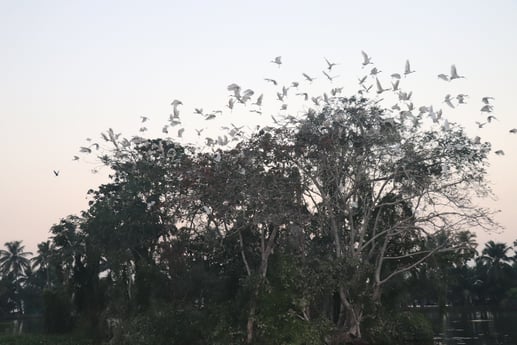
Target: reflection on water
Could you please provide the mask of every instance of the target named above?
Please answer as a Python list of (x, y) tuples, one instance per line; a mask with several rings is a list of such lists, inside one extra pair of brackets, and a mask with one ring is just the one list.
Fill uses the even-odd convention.
[(444, 314), (440, 314), (438, 310), (429, 310), (425, 313), (433, 323), (435, 330), (435, 345), (517, 345), (517, 311), (497, 311), (483, 310), (461, 309), (449, 309)]

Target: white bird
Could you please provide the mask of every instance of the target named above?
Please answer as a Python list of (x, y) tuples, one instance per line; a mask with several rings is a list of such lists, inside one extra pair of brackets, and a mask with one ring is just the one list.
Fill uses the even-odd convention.
[(234, 104), (235, 104), (235, 100), (232, 98), (230, 98), (228, 102), (228, 103), (227, 107), (231, 110), (233, 110)]
[(240, 96), (241, 87), (238, 85), (234, 83), (231, 83), (227, 88), (228, 91), (232, 91), (233, 92), (235, 97), (237, 98), (241, 97)]
[(392, 90), (394, 91), (398, 91), (399, 89), (399, 85), (400, 79), (397, 79), (393, 82), (391, 82), (392, 86)]
[(339, 76), (331, 76), (327, 73), (324, 71), (321, 72), (327, 77), (327, 78), (331, 83), (333, 80), (334, 79), (338, 77)]
[(449, 107), (454, 108), (455, 108), (455, 107), (452, 102), (452, 98), (450, 94), (448, 94), (445, 96), (444, 103), (446, 103)]
[(363, 84), (366, 80), (368, 76), (365, 76), (361, 78), (358, 78), (359, 84)]
[(405, 67), (404, 76), (406, 76), (411, 73), (412, 73), (416, 72), (410, 68), (410, 64), (409, 60), (406, 60)]
[(196, 132), (198, 136), (200, 136), (204, 129), (205, 128), (201, 129), (195, 129)]
[(257, 99), (255, 103), (252, 104), (259, 106), (260, 107), (262, 105), (263, 95), (262, 93)]
[(276, 86), (277, 85), (277, 81), (273, 79), (268, 78), (264, 78), (265, 81), (270, 82)]
[(270, 61), (270, 62), (278, 65), (279, 68), (282, 63), (282, 57), (280, 56), (278, 56), (274, 58), (275, 59)]
[(375, 76), (380, 73), (383, 72), (379, 70), (375, 67), (371, 69), (370, 74), (370, 75)]
[(449, 76), (445, 74), (438, 74), (437, 77), (442, 80), (446, 81), (450, 81), (449, 78)]
[(177, 107), (178, 105), (182, 105), (183, 103), (180, 101), (176, 99), (171, 103), (172, 106)]
[(493, 106), (488, 104), (487, 104), (481, 108), (481, 112), (492, 112), (493, 110)]
[(487, 96), (482, 98), (482, 102), (488, 105), (490, 102), (490, 100), (494, 100), (494, 97)]
[(466, 98), (469, 96), (465, 94), (459, 94), (456, 96), (456, 100), (457, 99), (459, 104), (466, 104), (465, 99)]
[(490, 124), (492, 120), (497, 120), (497, 118), (495, 116), (491, 115), (487, 117), (488, 124), (489, 122)]
[(303, 96), (305, 101), (309, 100), (308, 99), (308, 93), (304, 92), (306, 93), (296, 93), (296, 95), (301, 96)]
[(317, 78), (315, 78), (311, 77), (305, 73), (302, 73), (302, 74), (307, 81), (311, 82)]
[(370, 64), (374, 63), (370, 60), (372, 60), (371, 57), (369, 57), (367, 53), (363, 51), (361, 51), (363, 57), (363, 61), (362, 63), (363, 67), (369, 64)]
[(451, 81), (455, 79), (464, 78), (464, 76), (462, 76), (458, 75), (457, 70), (455, 64), (451, 65), (450, 79)]
[(338, 64), (336, 63), (331, 62), (326, 58), (324, 57), (325, 60), (328, 66), (329, 67), (327, 67), (330, 72), (332, 68)]
[(387, 91), (390, 89), (384, 89), (381, 84), (379, 80), (378, 79), (377, 77), (376, 80), (376, 84), (377, 90), (377, 94), (380, 94), (385, 91)]

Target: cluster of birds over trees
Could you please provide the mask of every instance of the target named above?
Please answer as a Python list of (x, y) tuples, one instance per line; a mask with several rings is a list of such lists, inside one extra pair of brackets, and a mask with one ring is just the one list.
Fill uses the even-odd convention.
[[(408, 120), (413, 121), (415, 125), (426, 116), (435, 124), (440, 125), (443, 130), (449, 130), (450, 126), (443, 109), (434, 109), (432, 105), (416, 107), (412, 101), (413, 92), (402, 90), (401, 84), (402, 80), (415, 72), (408, 59), (405, 63), (404, 70), (400, 73), (396, 72), (389, 75), (390, 85), (379, 79), (382, 71), (376, 67), (371, 56), (362, 50), (362, 57), (361, 70), (366, 71), (364, 75), (358, 78), (359, 89), (357, 93), (363, 97), (375, 99), (375, 104), (384, 101), (383, 96), (389, 94), (396, 99), (396, 103), (386, 109), (399, 117), (400, 122)], [(343, 87), (332, 87), (328, 94), (312, 95), (302, 89), (302, 84), (310, 85), (318, 78), (305, 73), (301, 73), (301, 79), (282, 86), (276, 79), (267, 77), (263, 80), (277, 88), (274, 92), (274, 101), (279, 103), (278, 113), (269, 115), (275, 124), (295, 123), (296, 117), (288, 113), (288, 98), (294, 95), (299, 101), (306, 102), (311, 106), (321, 107), (332, 103), (333, 99), (343, 92)], [(242, 106), (250, 113), (262, 115), (264, 111), (264, 93), (257, 95), (254, 90), (243, 87), (236, 83), (230, 83), (226, 89), (230, 93), (225, 108), (206, 112), (201, 108), (194, 108), (193, 114), (207, 121), (213, 120), (228, 111), (233, 112), (238, 106)], [(237, 141), (245, 135), (245, 127), (232, 124), (221, 127), (224, 132), (216, 137), (205, 136), (203, 142), (207, 147), (213, 149), (217, 146), (226, 146), (233, 141)], [(185, 129), (182, 125), (181, 114), (182, 101), (175, 99), (171, 102), (172, 110), (167, 122), (162, 128), (162, 133), (166, 135), (175, 133), (177, 138), (184, 138)], [(478, 128), (483, 128), (497, 119), (494, 113), (493, 97), (488, 96), (482, 97), (480, 112), (485, 116), (483, 121), (474, 121)], [(137, 145), (147, 140), (138, 135), (129, 140), (125, 139), (118, 141), (120, 135), (109, 129), (106, 133), (102, 133), (102, 140), (116, 146), (129, 147), (133, 144)], [(468, 95), (461, 93), (456, 95), (446, 94), (442, 102), (447, 108), (454, 109), (467, 103)], [(340, 64), (324, 57), (325, 65), (321, 72), (324, 78), (332, 84), (339, 75), (334, 75), (334, 67)], [(450, 68), (450, 74), (441, 73), (436, 75), (439, 80), (449, 83), (466, 77), (459, 74), (456, 65), (452, 64)], [(93, 143), (91, 139), (87, 138), (88, 145), (80, 147), (79, 153), (90, 154), (100, 149), (100, 143)], [(138, 131), (142, 133), (147, 131), (146, 123), (150, 120), (147, 116), (141, 116), (141, 126)], [(276, 56), (269, 62), (280, 68), (283, 64), (282, 56)], [(195, 129), (195, 137), (201, 137), (205, 128)], [(497, 155), (504, 155), (504, 151), (500, 149), (493, 152)], [(508, 133), (517, 134), (517, 128), (511, 128)], [(53, 170), (54, 175), (59, 177), (59, 170)], [(475, 142), (480, 143), (481, 137), (475, 137)], [(81, 157), (74, 155), (73, 160), (78, 161)], [(91, 169), (95, 173), (98, 169)], [(279, 116), (281, 120), (274, 116)]]

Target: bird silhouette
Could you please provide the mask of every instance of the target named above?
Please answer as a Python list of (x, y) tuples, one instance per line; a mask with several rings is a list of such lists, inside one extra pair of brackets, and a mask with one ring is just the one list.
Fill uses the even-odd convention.
[(278, 65), (279, 68), (282, 63), (282, 57), (280, 56), (275, 57), (273, 60), (270, 61), (270, 62)]
[(306, 80), (312, 83), (312, 81), (316, 79), (316, 78), (311, 77), (305, 73), (302, 73), (302, 74)]
[(53, 170), (53, 172), (56, 177), (59, 176), (60, 171), (59, 170), (55, 171), (57, 170)]
[(373, 64), (371, 57), (369, 57), (367, 53), (363, 51), (361, 51), (363, 57), (363, 61), (362, 63), (363, 67), (369, 64)]
[(410, 64), (409, 60), (406, 60), (405, 67), (404, 76), (406, 76), (410, 74), (416, 72), (413, 70), (411, 70)]
[(451, 65), (450, 79), (451, 81), (455, 79), (464, 78), (466, 77), (458, 75), (457, 70), (455, 64)]
[(330, 62), (327, 58), (324, 58), (327, 64), (327, 68), (330, 72), (331, 71), (333, 67), (337, 65), (337, 63)]

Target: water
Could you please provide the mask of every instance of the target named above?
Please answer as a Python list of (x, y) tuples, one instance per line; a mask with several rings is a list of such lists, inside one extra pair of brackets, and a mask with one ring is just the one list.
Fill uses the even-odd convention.
[(438, 310), (430, 310), (425, 313), (428, 318), (432, 321), (435, 331), (435, 337), (434, 341), (435, 345), (517, 345), (517, 311), (476, 310), (470, 309), (449, 309), (441, 316)]

